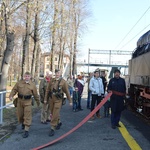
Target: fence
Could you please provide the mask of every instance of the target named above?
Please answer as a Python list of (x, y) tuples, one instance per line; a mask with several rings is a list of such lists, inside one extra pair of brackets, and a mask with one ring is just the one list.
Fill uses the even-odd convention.
[[(2, 91), (2, 92), (0, 92), (0, 124), (3, 124), (3, 109), (11, 105), (14, 103), (11, 102), (7, 104), (5, 106), (3, 102), (4, 102), (4, 94), (8, 93), (8, 92), (10, 92), (10, 91)], [(3, 105), (4, 105), (4, 106)]]

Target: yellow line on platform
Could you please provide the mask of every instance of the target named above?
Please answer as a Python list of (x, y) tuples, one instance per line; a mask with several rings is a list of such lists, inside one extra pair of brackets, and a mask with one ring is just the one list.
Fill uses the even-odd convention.
[(125, 127), (122, 122), (120, 122), (118, 123), (122, 126), (118, 128), (120, 131), (125, 140), (131, 149), (132, 150), (142, 150), (142, 149), (134, 139), (129, 133)]

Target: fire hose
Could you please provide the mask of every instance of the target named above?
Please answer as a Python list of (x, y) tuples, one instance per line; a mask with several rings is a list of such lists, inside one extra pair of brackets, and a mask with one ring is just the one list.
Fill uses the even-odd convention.
[(112, 92), (109, 92), (111, 93), (107, 93), (109, 94), (104, 98), (103, 99), (91, 113), (85, 117), (82, 121), (69, 131), (56, 139), (48, 143), (38, 147), (36, 148), (31, 149), (33, 150), (39, 150), (49, 146), (61, 140), (69, 135), (75, 131), (88, 121), (101, 107), (105, 104), (112, 94)]

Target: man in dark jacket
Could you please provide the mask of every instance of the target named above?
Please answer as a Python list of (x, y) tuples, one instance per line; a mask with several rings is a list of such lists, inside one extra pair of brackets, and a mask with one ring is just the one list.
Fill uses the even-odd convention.
[(102, 72), (101, 77), (103, 84), (104, 90), (104, 94), (105, 94), (107, 83), (106, 76), (105, 72)]
[(114, 71), (114, 78), (113, 78), (109, 81), (108, 88), (108, 92), (112, 91), (112, 95), (110, 99), (111, 113), (111, 124), (113, 129), (114, 129), (117, 127), (115, 126), (120, 127), (119, 123), (121, 115), (121, 113), (124, 109), (124, 97), (126, 92), (126, 88), (125, 81), (124, 79), (120, 77), (120, 69), (119, 71), (118, 69)]

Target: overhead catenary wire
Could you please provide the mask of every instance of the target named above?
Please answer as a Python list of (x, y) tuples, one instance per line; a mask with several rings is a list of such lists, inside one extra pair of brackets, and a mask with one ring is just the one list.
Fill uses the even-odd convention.
[(115, 49), (119, 48), (117, 47), (120, 46), (120, 45), (126, 38), (131, 32), (140, 21), (148, 11), (150, 9), (150, 5), (148, 8), (142, 15), (138, 20), (129, 31), (119, 43), (115, 48)]
[(150, 26), (150, 24), (149, 24), (144, 28), (137, 34), (125, 44), (119, 49), (122, 49), (123, 48), (128, 44), (135, 38), (142, 32), (147, 28)]

